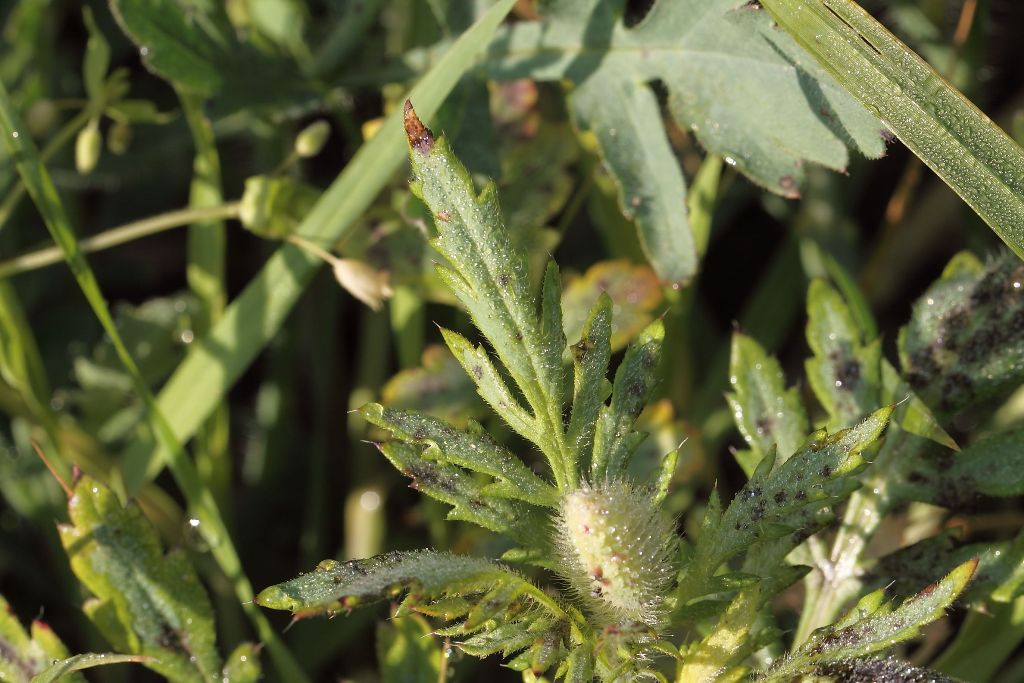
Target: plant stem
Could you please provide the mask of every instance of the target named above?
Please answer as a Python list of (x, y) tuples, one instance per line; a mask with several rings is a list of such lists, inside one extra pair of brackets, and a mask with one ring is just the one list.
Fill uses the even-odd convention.
[[(173, 211), (132, 222), (112, 228), (102, 233), (80, 240), (78, 246), (82, 253), (92, 253), (110, 248), (167, 230), (186, 226), (198, 221), (220, 219), (238, 218), (239, 202), (231, 202), (222, 205), (196, 209), (190, 208)], [(60, 246), (53, 246), (18, 256), (0, 263), (0, 279), (8, 277), (65, 261)]]
[[(194, 325), (197, 336), (202, 337), (221, 318), (226, 307), (226, 234), (224, 222), (219, 218), (207, 218), (193, 221), (188, 230), (187, 261), (187, 281), (202, 306)], [(220, 206), (224, 202), (221, 177), (221, 165), (211, 124), (203, 114), (201, 97), (178, 93), (195, 146), (195, 153), (190, 190), (190, 208), (197, 209)], [(231, 510), (231, 464), (228, 452), (229, 432), (228, 404), (224, 401), (204, 424), (197, 435), (194, 451), (195, 460), (204, 483), (212, 490), (221, 510)]]

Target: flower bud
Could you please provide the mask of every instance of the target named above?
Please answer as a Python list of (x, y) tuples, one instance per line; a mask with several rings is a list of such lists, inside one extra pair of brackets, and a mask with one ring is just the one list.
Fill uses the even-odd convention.
[(99, 130), (98, 123), (94, 120), (79, 132), (76, 139), (75, 154), (76, 168), (80, 174), (85, 175), (91, 172), (97, 164), (101, 154), (102, 146), (102, 136)]
[(677, 542), (674, 522), (654, 502), (651, 496), (622, 481), (609, 481), (593, 487), (587, 486), (567, 494), (563, 499), (557, 525), (557, 546), (561, 555), (565, 574), (587, 600), (596, 616), (615, 622), (638, 622), (656, 626), (662, 622), (664, 598), (671, 586), (674, 574), (673, 563)]
[(317, 155), (322, 149), (326, 143), (330, 135), (330, 124), (325, 120), (319, 120), (304, 128), (297, 136), (295, 142), (295, 152), (299, 157), (308, 158)]

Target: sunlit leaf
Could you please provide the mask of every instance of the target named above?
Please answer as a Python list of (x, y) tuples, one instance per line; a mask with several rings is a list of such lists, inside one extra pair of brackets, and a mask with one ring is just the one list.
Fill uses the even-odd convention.
[(916, 637), (921, 627), (941, 617), (963, 590), (977, 568), (977, 560), (970, 560), (959, 566), (942, 579), (896, 606), (885, 604), (881, 590), (867, 595), (848, 614), (835, 624), (816, 631), (807, 642), (772, 668), (764, 680), (771, 682), (786, 681), (799, 674), (809, 674), (836, 664), (886, 651), (898, 643)]
[(784, 34), (775, 30), (763, 10), (734, 0), (687, 0), (655, 3), (641, 23), (628, 28), (621, 19), (625, 0), (546, 4), (542, 21), (516, 23), (492, 45), (488, 68), (496, 78), (531, 77), (540, 80), (569, 80), (576, 86), (568, 101), (577, 125), (592, 131), (620, 187), (620, 210), (636, 219), (646, 255), (662, 278), (674, 282), (690, 278), (696, 270), (696, 252), (685, 214), (686, 187), (665, 132), (656, 96), (648, 84), (658, 80), (668, 87), (668, 106), (677, 123), (693, 130), (705, 148), (723, 157), (764, 187), (789, 197), (798, 195), (807, 161), (839, 169), (848, 164), (847, 145), (879, 157), (884, 149), (878, 122)]
[(784, 29), (815, 57), (844, 88), (884, 121), (889, 129), (966, 201), (1019, 256), (1024, 259), (1024, 151), (937, 72), (852, 0), (767, 0), (763, 4)]

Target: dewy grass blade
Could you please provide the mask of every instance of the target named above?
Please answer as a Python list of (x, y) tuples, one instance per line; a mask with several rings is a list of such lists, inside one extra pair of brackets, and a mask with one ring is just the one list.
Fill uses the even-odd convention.
[(965, 200), (1020, 257), (1024, 259), (1024, 150), (923, 60), (852, 0), (761, 0), (778, 23), (832, 73), (835, 78), (881, 120), (903, 142)]
[(28, 192), (34, 201), (51, 235), (61, 249), (70, 268), (92, 309), (111, 341), (116, 353), (130, 375), (135, 388), (146, 407), (147, 416), (154, 434), (168, 454), (167, 462), (177, 483), (188, 503), (190, 512), (200, 521), (199, 529), (219, 565), (234, 587), (237, 598), (246, 605), (246, 610), (262, 640), (266, 643), (282, 677), (286, 680), (304, 681), (308, 680), (265, 617), (252, 603), (253, 593), (251, 585), (242, 570), (241, 563), (210, 491), (202, 485), (195, 467), (162, 413), (118, 331), (94, 274), (79, 246), (63, 204), (34, 144), (18, 114), (5, 87), (0, 82), (0, 132)]
[[(158, 403), (178, 439), (189, 439), (222, 401), (227, 391), (276, 333), (293, 306), (323, 262), (293, 244), (284, 244), (230, 306), (206, 338), (194, 346), (159, 394)], [(316, 243), (332, 243), (348, 233), (400, 165), (406, 152), (400, 107), (392, 113), (371, 140), (364, 145), (304, 220), (297, 234)], [(488, 42), (499, 24), (514, 4), (514, 0), (500, 0), (475, 25), (465, 32), (412, 90), (410, 95), (424, 119), (432, 115)], [(131, 493), (158, 473), (167, 459), (167, 450), (157, 444), (141, 442), (126, 453), (124, 468), (126, 486)]]

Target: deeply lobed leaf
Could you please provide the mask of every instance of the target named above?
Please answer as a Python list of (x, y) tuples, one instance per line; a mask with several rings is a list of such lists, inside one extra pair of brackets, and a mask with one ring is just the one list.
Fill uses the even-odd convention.
[[(410, 143), (410, 159), (416, 179), (411, 188), (428, 205), (435, 219), (438, 235), (433, 244), (449, 263), (449, 267), (439, 267), (439, 273), (489, 341), (526, 401), (530, 411), (525, 411), (489, 365), (482, 350), (475, 354), (466, 341), (452, 334), (445, 335), (455, 356), (478, 382), (483, 396), (522, 436), (535, 442), (548, 459), (559, 486), (571, 480), (574, 455), (564, 441), (561, 412), (564, 399), (560, 316), (557, 328), (548, 320), (539, 319), (530, 289), (530, 278), (525, 254), (512, 243), (504, 227), (494, 185), (489, 183), (478, 196), (466, 170), (454, 155), (444, 137), (436, 138), (425, 128), (407, 102), (405, 124)], [(544, 307), (549, 316), (555, 313), (550, 305)]]
[(774, 446), (777, 450), (778, 465), (783, 464), (802, 444), (808, 433), (808, 420), (796, 388), (786, 389), (784, 376), (778, 362), (766, 352), (754, 339), (738, 333), (733, 335), (730, 363), (730, 381), (733, 391), (727, 395), (738, 428), (752, 450), (751, 458), (740, 463), (750, 475), (759, 460)]
[(689, 602), (712, 592), (712, 576), (721, 564), (757, 541), (789, 536), (794, 546), (806, 537), (806, 531), (795, 526), (807, 523), (806, 513), (839, 502), (857, 488), (858, 483), (852, 476), (864, 464), (860, 453), (880, 437), (893, 410), (891, 406), (880, 409), (856, 426), (830, 436), (820, 432), (811, 436), (811, 440), (786, 462), (776, 467), (774, 454), (770, 453), (763, 458), (751, 478), (724, 512), (715, 504), (717, 496), (709, 504), (693, 556), (682, 575), (677, 596), (677, 609), (686, 608)]
[(61, 524), (58, 529), (73, 571), (95, 597), (85, 604), (85, 611), (107, 640), (119, 651), (147, 656), (146, 666), (175, 682), (199, 682), (222, 676), (222, 661), (216, 649), (212, 607), (193, 567), (182, 550), (163, 553), (157, 532), (136, 505), (122, 506), (114, 493), (89, 477), (81, 477), (68, 503), (71, 524)]

